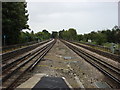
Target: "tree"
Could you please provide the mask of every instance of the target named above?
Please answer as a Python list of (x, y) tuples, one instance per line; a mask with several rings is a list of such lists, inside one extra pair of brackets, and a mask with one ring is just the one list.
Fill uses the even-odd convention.
[(95, 36), (94, 41), (99, 45), (101, 45), (106, 42), (106, 35), (101, 33), (99, 33), (95, 34), (94, 38)]
[(63, 34), (65, 30), (64, 29), (61, 31), (59, 31), (59, 38), (63, 39), (63, 37), (64, 39)]
[(43, 38), (44, 40), (49, 39), (51, 35), (48, 31), (44, 29), (42, 32), (43, 32)]
[(18, 43), (19, 41), (20, 31), (23, 29), (29, 29), (29, 28), (28, 24), (27, 26), (28, 16), (26, 8), (27, 4), (26, 2), (3, 2), (2, 5), (2, 34), (3, 32), (2, 36), (4, 40), (4, 36), (6, 36), (6, 43), (7, 45), (14, 44)]
[(39, 32), (35, 34), (35, 38), (41, 40), (45, 40), (50, 39), (51, 35), (47, 30), (43, 30), (42, 32)]
[(81, 35), (77, 35), (77, 41), (79, 41), (83, 40), (83, 35), (79, 34)]
[(115, 42), (114, 40), (115, 43), (120, 43), (120, 28), (118, 26), (114, 26), (114, 29), (113, 27), (112, 31), (114, 35), (114, 38)]
[(64, 29), (61, 31), (59, 31), (59, 38), (60, 38), (68, 40), (77, 40), (77, 33), (75, 29), (71, 28), (68, 30), (64, 30)]
[(58, 36), (58, 32), (54, 31), (53, 30), (51, 37), (53, 38), (57, 38)]
[(59, 38), (67, 40), (81, 41), (81, 40), (85, 42), (89, 42), (87, 41), (90, 40), (96, 44), (101, 45), (107, 42), (112, 43), (119, 43), (120, 45), (120, 27), (116, 26), (114, 26), (113, 29), (109, 30), (110, 29), (98, 31), (97, 32), (93, 31), (87, 34), (81, 35), (82, 34), (77, 34), (76, 30), (72, 28), (71, 28), (68, 30), (64, 30), (64, 29), (61, 31), (59, 31)]
[(76, 40), (77, 33), (75, 29), (71, 28), (68, 30), (68, 32), (70, 40)]

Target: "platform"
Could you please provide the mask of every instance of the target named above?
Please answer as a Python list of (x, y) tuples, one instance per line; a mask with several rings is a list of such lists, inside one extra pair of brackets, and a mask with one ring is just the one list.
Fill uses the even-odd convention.
[(70, 90), (70, 89), (66, 83), (63, 78), (59, 77), (44, 77), (46, 76), (42, 77), (40, 81), (34, 86), (32, 90), (35, 90), (39, 88), (43, 88), (54, 89), (58, 89), (63, 90), (61, 89), (69, 90)]
[(52, 90), (56, 89), (61, 90), (71, 90), (72, 87), (70, 85), (66, 80), (64, 77), (52, 77), (45, 74), (37, 74), (35, 75), (19, 86), (18, 86), (16, 90), (19, 90), (21, 88), (26, 88), (32, 90), (44, 89), (42, 88), (46, 89), (51, 89), (49, 90), (53, 89)]

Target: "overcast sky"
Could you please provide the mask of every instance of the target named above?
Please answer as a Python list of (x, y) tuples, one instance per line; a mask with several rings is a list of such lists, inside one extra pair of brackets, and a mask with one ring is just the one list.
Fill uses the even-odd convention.
[(44, 29), (48, 30), (49, 32), (54, 31), (59, 31), (63, 29), (67, 30), (70, 28), (75, 28), (79, 34), (88, 33), (92, 31), (96, 31), (105, 29), (109, 28), (110, 29), (114, 27), (116, 25), (118, 25), (118, 3), (116, 2), (28, 2), (27, 7), (29, 15), (29, 19), (28, 24), (29, 24), (31, 29), (35, 32), (38, 32), (43, 30)]

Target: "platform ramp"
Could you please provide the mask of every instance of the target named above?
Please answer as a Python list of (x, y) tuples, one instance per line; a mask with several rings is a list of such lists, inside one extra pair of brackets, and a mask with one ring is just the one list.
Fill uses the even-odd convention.
[(32, 90), (35, 90), (39, 88), (53, 89), (58, 89), (63, 90), (61, 89), (66, 90), (70, 90), (69, 86), (67, 85), (63, 78), (59, 77), (44, 77), (46, 76), (42, 77), (40, 81), (34, 86)]
[(70, 84), (68, 83), (64, 77), (55, 77), (51, 76), (53, 77), (43, 74), (37, 74), (35, 75), (19, 86), (18, 86), (16, 90), (18, 90), (22, 88), (25, 88), (31, 90), (40, 90), (44, 89), (51, 90), (71, 90), (72, 88)]

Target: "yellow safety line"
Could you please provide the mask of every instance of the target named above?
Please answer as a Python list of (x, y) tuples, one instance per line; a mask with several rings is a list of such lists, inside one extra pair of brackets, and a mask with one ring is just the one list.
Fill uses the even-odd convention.
[(55, 67), (51, 67), (47, 65), (38, 65), (36, 66), (44, 67), (48, 67), (54, 69), (65, 69), (67, 68)]
[(49, 67), (48, 65), (36, 65), (38, 66)]

